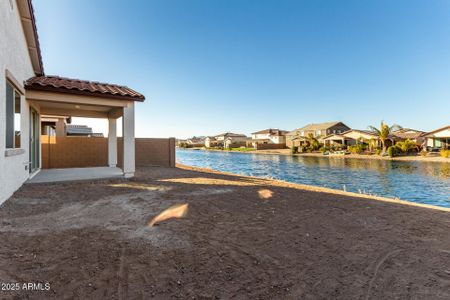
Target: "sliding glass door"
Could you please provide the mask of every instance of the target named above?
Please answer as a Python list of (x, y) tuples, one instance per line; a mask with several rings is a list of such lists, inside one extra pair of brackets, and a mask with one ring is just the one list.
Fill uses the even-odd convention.
[(29, 159), (30, 164), (29, 169), (31, 173), (37, 170), (40, 166), (40, 133), (39, 115), (36, 110), (30, 107), (30, 147), (29, 151), (30, 157), (30, 161)]

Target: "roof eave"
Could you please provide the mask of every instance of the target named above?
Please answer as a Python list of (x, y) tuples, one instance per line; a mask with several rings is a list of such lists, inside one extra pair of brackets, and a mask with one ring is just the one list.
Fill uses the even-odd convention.
[(41, 52), (35, 19), (33, 6), (31, 0), (18, 0), (17, 4), (20, 17), (23, 28), (24, 34), (28, 48), (29, 54), (33, 69), (34, 73), (38, 76), (44, 74), (44, 69)]

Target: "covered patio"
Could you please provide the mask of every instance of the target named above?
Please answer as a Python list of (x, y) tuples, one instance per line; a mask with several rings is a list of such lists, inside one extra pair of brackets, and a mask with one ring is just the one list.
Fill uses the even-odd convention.
[[(38, 76), (30, 79), (25, 83), (26, 99), (37, 111), (37, 118), (35, 139), (37, 139), (36, 146), (35, 168), (36, 175), (32, 176), (30, 182), (49, 182), (45, 180), (59, 181), (58, 177), (67, 180), (75, 180), (84, 176), (87, 179), (91, 178), (114, 177), (120, 175), (128, 178), (134, 176), (135, 168), (135, 123), (134, 119), (135, 111), (135, 101), (144, 101), (145, 97), (141, 94), (125, 86), (50, 76)], [(40, 170), (42, 166), (42, 156), (40, 136), (40, 115), (75, 117), (100, 118), (108, 119), (108, 137), (107, 166), (95, 168), (79, 168)], [(122, 117), (122, 129), (123, 141), (122, 145), (123, 161), (120, 170), (118, 166), (117, 120)], [(77, 149), (71, 149), (70, 152), (77, 152)], [(81, 156), (85, 153), (76, 153)]]
[(46, 169), (42, 170), (34, 176), (29, 179), (26, 183), (49, 183), (54, 182), (73, 181), (88, 180), (99, 179), (114, 178), (123, 177), (123, 172), (121, 168), (115, 167), (94, 167), (90, 168), (73, 168), (51, 169)]
[(325, 145), (326, 146), (330, 147), (335, 145), (346, 146), (355, 144), (356, 142), (355, 140), (349, 137), (344, 136), (340, 134), (333, 134), (324, 138), (323, 141)]

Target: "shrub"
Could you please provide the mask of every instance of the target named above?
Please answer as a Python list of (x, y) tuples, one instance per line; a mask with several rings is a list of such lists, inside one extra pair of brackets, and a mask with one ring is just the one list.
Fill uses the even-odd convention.
[(424, 148), (420, 153), (421, 156), (427, 156), (428, 154), (428, 153)]
[(377, 155), (380, 155), (382, 151), (382, 149), (378, 148), (375, 150), (375, 154)]
[(394, 157), (398, 155), (399, 150), (400, 149), (394, 146), (390, 146), (387, 151), (389, 157)]
[(349, 146), (348, 149), (349, 151), (354, 154), (361, 154), (365, 149), (364, 145), (360, 144), (355, 144), (357, 145)]
[(298, 150), (298, 151), (302, 153), (307, 152), (307, 147), (303, 145), (299, 147)]
[(323, 153), (331, 150), (329, 149), (331, 148), (323, 146), (321, 147), (320, 147), (319, 151)]
[(297, 146), (293, 146), (291, 149), (291, 153), (294, 154), (298, 153), (298, 147)]
[(407, 140), (401, 142), (397, 142), (395, 146), (399, 148), (400, 151), (404, 153), (408, 153), (415, 149), (417, 149), (418, 146), (417, 145), (415, 142), (409, 139), (405, 139)]
[(450, 157), (450, 149), (443, 149), (439, 151), (441, 152), (440, 153), (441, 157), (448, 158)]

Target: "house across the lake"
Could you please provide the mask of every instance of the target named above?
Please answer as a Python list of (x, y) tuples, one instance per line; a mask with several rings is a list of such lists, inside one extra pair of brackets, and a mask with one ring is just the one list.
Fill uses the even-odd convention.
[(426, 138), (426, 146), (428, 150), (437, 149), (449, 149), (450, 147), (450, 125), (449, 125), (424, 134), (424, 138)]
[(329, 135), (334, 134), (341, 134), (351, 129), (342, 122), (326, 122), (324, 123), (310, 124), (287, 133), (286, 136), (286, 145), (290, 148), (295, 146), (299, 146), (305, 141), (307, 137), (311, 135), (316, 138), (321, 142), (323, 142), (323, 138)]
[(398, 130), (393, 132), (392, 131), (392, 136), (397, 139), (395, 140), (398, 141), (403, 141), (408, 139), (415, 142), (416, 144), (421, 145), (423, 144), (426, 138), (424, 137), (425, 133), (426, 132), (418, 130), (407, 128), (402, 128)]
[(198, 136), (200, 137), (195, 136), (186, 140), (186, 145), (187, 143), (188, 147), (203, 147), (205, 143), (205, 139), (207, 139), (203, 136)]
[[(271, 149), (278, 148), (286, 148), (286, 135), (289, 131), (283, 130), (270, 128), (256, 132), (251, 133), (251, 138), (247, 142), (247, 146), (258, 149), (258, 148), (262, 149), (262, 148), (266, 149), (271, 148)], [(272, 145), (270, 146), (264, 146), (266, 145)]]
[(214, 138), (215, 146), (218, 147), (231, 148), (245, 146), (246, 142), (248, 138), (245, 134), (241, 134), (229, 132), (227, 132), (214, 136)]
[(213, 136), (209, 136), (211, 137), (206, 137), (204, 142), (204, 146), (207, 148), (217, 147), (218, 143), (217, 139)]

